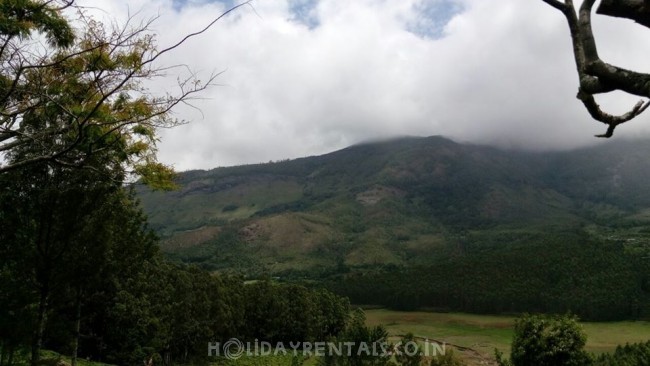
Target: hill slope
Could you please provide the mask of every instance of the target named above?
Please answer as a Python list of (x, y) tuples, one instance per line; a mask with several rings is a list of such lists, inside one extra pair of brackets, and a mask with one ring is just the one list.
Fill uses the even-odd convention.
[[(632, 252), (637, 259), (650, 254), (647, 226), (650, 222), (650, 143), (617, 141), (601, 146), (567, 152), (537, 153), (499, 150), (491, 147), (459, 144), (441, 137), (399, 139), (353, 146), (330, 154), (274, 163), (181, 173), (180, 191), (168, 193), (141, 191), (140, 195), (151, 224), (163, 237), (162, 247), (170, 256), (216, 270), (236, 271), (252, 276), (266, 274), (288, 278), (335, 279), (336, 286), (356, 282), (338, 291), (353, 296), (359, 293), (357, 273), (377, 279), (394, 270), (425, 268), (427, 273), (438, 273), (443, 267), (452, 272), (460, 268), (484, 266), (498, 272), (501, 257), (518, 264), (529, 263), (520, 271), (529, 271), (536, 257), (549, 262), (547, 270), (560, 260), (559, 273), (568, 267), (561, 252), (565, 250), (575, 258), (589, 257), (597, 243), (609, 243), (616, 249), (596, 249), (620, 259)], [(363, 296), (369, 301), (387, 295), (380, 292)], [(543, 283), (554, 274), (537, 271)], [(584, 262), (586, 270), (596, 270), (596, 264)], [(560, 256), (544, 257), (549, 251)], [(567, 285), (556, 290), (567, 291)], [(475, 273), (482, 278), (490, 275)]]
[[(220, 237), (228, 236), (239, 241), (259, 256), (259, 250), (270, 255), (268, 266), (271, 271), (276, 267), (296, 268), (311, 264), (305, 257), (314, 256), (317, 262), (329, 263), (343, 260), (351, 264), (374, 263), (400, 263), (422, 257), (420, 253), (434, 248), (460, 232), (505, 230), (515, 232), (590, 224), (605, 227), (642, 224), (650, 218), (650, 191), (647, 187), (650, 177), (650, 143), (617, 143), (600, 147), (560, 153), (521, 153), (480, 146), (458, 144), (440, 137), (409, 138), (355, 146), (326, 155), (275, 163), (186, 172), (181, 175), (179, 191), (167, 193), (142, 191), (140, 196), (152, 226), (164, 237), (164, 250), (186, 254), (188, 259), (196, 259), (191, 252), (200, 252), (203, 260), (210, 250), (217, 251)], [(209, 242), (212, 249), (192, 250)]]

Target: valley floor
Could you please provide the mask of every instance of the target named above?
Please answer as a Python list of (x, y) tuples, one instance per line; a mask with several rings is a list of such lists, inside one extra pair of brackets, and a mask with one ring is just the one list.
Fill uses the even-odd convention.
[[(404, 312), (381, 309), (369, 309), (365, 311), (368, 325), (373, 326), (383, 324), (387, 329), (391, 336), (397, 337), (410, 332), (417, 337), (431, 341), (443, 342), (457, 347), (468, 365), (481, 364), (494, 360), (494, 349), (496, 348), (509, 355), (515, 317), (453, 313), (415, 312)], [(581, 323), (587, 335), (586, 351), (598, 354), (613, 351), (617, 345), (650, 341), (650, 321), (619, 321), (617, 322), (585, 322)]]

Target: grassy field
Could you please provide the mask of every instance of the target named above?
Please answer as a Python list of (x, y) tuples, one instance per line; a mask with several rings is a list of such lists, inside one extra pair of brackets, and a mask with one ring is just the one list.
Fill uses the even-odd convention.
[[(398, 336), (410, 332), (419, 337), (474, 349), (487, 359), (492, 358), (495, 347), (509, 355), (510, 344), (513, 332), (514, 317), (452, 313), (412, 312), (401, 312), (382, 309), (365, 310), (368, 325), (376, 325), (383, 324), (392, 336)], [(587, 335), (587, 351), (598, 354), (612, 351), (620, 344), (642, 342), (650, 340), (650, 322), (642, 321), (623, 321), (615, 322), (581, 323)]]
[[(400, 336), (410, 332), (419, 337), (433, 341), (443, 342), (452, 345), (464, 347), (472, 350), (455, 350), (468, 365), (492, 365), (495, 347), (509, 355), (515, 317), (453, 313), (413, 312), (401, 312), (382, 309), (367, 309), (365, 312), (368, 326), (385, 325), (393, 341), (397, 341)], [(598, 354), (612, 351), (620, 344), (650, 341), (650, 321), (622, 321), (615, 322), (581, 323), (588, 337), (587, 351)], [(227, 362), (219, 365), (291, 365), (291, 356), (277, 357), (245, 357), (239, 360)], [(302, 365), (315, 365), (318, 361), (313, 357), (303, 361)]]
[(249, 357), (245, 356), (235, 360), (221, 360), (218, 362), (212, 363), (211, 366), (282, 366), (301, 365), (308, 366), (317, 365), (317, 362), (315, 358), (306, 359), (302, 357), (295, 357), (289, 354), (287, 355), (282, 355), (258, 357)]
[[(402, 312), (383, 309), (365, 309), (367, 324), (371, 326), (383, 325), (387, 328), (392, 340), (397, 341), (401, 335), (411, 332), (417, 337), (471, 349), (458, 352), (467, 365), (491, 365), (495, 347), (508, 355), (513, 332), (514, 317), (455, 313), (413, 312)], [(588, 337), (586, 350), (597, 354), (613, 351), (619, 344), (643, 342), (650, 340), (650, 321), (620, 321), (618, 322), (585, 322), (581, 323)], [(284, 356), (246, 357), (236, 360), (217, 362), (213, 366), (225, 366), (290, 365), (294, 362), (308, 366), (317, 365), (317, 357), (300, 358), (296, 361), (290, 354)], [(69, 363), (69, 358), (45, 350), (42, 357), (53, 361), (60, 358)], [(104, 366), (104, 364), (87, 362), (80, 359), (80, 366)]]
[[(46, 366), (69, 365), (71, 364), (71, 360), (69, 356), (63, 355), (52, 351), (46, 350), (42, 350), (40, 354), (41, 354), (41, 360), (39, 365)], [(25, 352), (20, 352), (14, 356), (14, 361), (13, 365), (18, 366), (26, 366), (30, 365), (29, 356), (26, 350)], [(77, 366), (115, 366), (98, 362), (94, 362), (88, 361), (80, 357), (77, 361)]]

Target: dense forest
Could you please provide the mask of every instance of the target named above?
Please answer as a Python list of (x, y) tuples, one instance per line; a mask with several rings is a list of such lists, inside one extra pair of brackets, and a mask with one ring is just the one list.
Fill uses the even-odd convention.
[(393, 266), (378, 266), (332, 275), (325, 286), (335, 292), (349, 297), (354, 304), (380, 304), (394, 309), (407, 310), (426, 308), (442, 311), (461, 311), (481, 313), (511, 313), (534, 312), (563, 314), (569, 312), (579, 315), (583, 320), (600, 320), (641, 319), (650, 317), (650, 267), (646, 258), (627, 252), (623, 243), (597, 241), (584, 234), (580, 237), (578, 232), (542, 236), (530, 239), (525, 243), (514, 245), (477, 243), (468, 238), (465, 248), (456, 253), (440, 255), (440, 259), (428, 265), (403, 267)]
[(207, 342), (223, 342), (233, 337), (243, 340), (296, 341), (327, 339), (340, 333), (348, 320), (349, 307), (347, 300), (324, 290), (310, 290), (298, 285), (277, 285), (264, 281), (246, 284), (242, 278), (225, 275), (214, 275), (198, 268), (168, 263), (159, 253), (155, 234), (147, 228), (146, 219), (131, 191), (113, 185), (93, 184), (77, 171), (62, 169), (53, 170), (37, 165), (18, 174), (1, 175), (3, 190), (0, 196), (0, 256), (4, 259), (0, 276), (0, 365), (10, 365), (28, 349), (37, 353), (44, 348), (79, 357), (119, 364), (137, 364), (152, 357), (163, 364), (196, 362), (205, 359)]

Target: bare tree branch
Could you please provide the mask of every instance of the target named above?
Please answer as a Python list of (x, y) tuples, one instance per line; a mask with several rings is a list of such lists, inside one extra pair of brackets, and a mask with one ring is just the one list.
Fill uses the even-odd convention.
[(616, 127), (621, 124), (629, 121), (644, 112), (650, 105), (650, 101), (640, 101), (628, 112), (620, 116), (616, 116), (603, 112), (591, 94), (579, 94), (577, 98), (581, 99), (584, 105), (592, 117), (593, 118), (609, 126), (605, 134), (596, 135), (596, 137), (607, 138), (611, 137)]
[(630, 19), (646, 27), (650, 27), (650, 2), (643, 0), (602, 0), (597, 10), (597, 14), (615, 17)]
[(567, 4), (562, 2), (558, 0), (541, 0), (553, 7), (563, 12), (564, 12), (570, 9), (570, 8)]
[[(603, 111), (595, 100), (594, 95), (620, 90), (630, 94), (645, 97), (650, 97), (650, 74), (646, 74), (624, 69), (604, 62), (599, 57), (596, 43), (591, 26), (591, 13), (596, 0), (584, 0), (580, 7), (577, 16), (571, 0), (566, 0), (564, 4), (556, 0), (541, 0), (559, 10), (564, 14), (568, 24), (573, 47), (573, 52), (579, 79), (579, 91), (577, 95), (593, 119), (608, 125), (607, 132), (596, 137), (612, 137), (615, 128), (619, 125), (637, 117), (647, 109), (650, 102), (640, 101), (628, 112), (620, 116), (615, 116)], [(650, 1), (644, 0), (602, 0), (598, 12), (604, 14), (615, 16), (621, 16), (630, 12), (641, 18), (646, 17)], [(631, 19), (638, 19), (625, 16)]]
[(244, 2), (229, 9), (220, 15), (202, 29), (196, 32), (191, 33), (185, 36), (177, 43), (162, 50), (149, 60), (147, 62), (154, 62), (158, 57), (175, 49), (184, 43), (189, 39), (205, 32), (210, 29), (213, 25), (225, 16), (239, 8), (250, 4), (253, 0), (248, 0)]
[[(151, 161), (155, 148), (155, 128), (176, 126), (185, 122), (170, 118), (171, 110), (180, 103), (187, 103), (197, 94), (212, 85), (219, 74), (214, 72), (205, 82), (200, 82), (192, 71), (188, 77), (178, 80), (179, 93), (155, 98), (142, 86), (142, 82), (161, 75), (166, 68), (152, 66), (158, 57), (177, 48), (191, 38), (204, 33), (226, 15), (243, 6), (250, 5), (250, 0), (231, 8), (217, 17), (201, 30), (187, 35), (171, 46), (158, 51), (154, 47), (154, 40), (149, 29), (155, 17), (134, 26), (132, 16), (120, 27), (105, 31), (103, 25), (86, 16), (81, 8), (77, 8), (86, 32), (69, 48), (62, 48), (53, 44), (33, 46), (25, 38), (5, 36), (0, 43), (0, 173), (40, 162), (48, 162), (67, 167), (81, 167), (93, 153), (106, 151), (108, 147), (124, 146), (124, 164), (138, 164), (137, 159)], [(73, 0), (50, 0), (40, 3), (46, 6), (61, 4), (57, 9), (76, 7)], [(143, 144), (148, 145), (147, 153), (140, 153)], [(29, 147), (29, 154), (18, 153)]]

